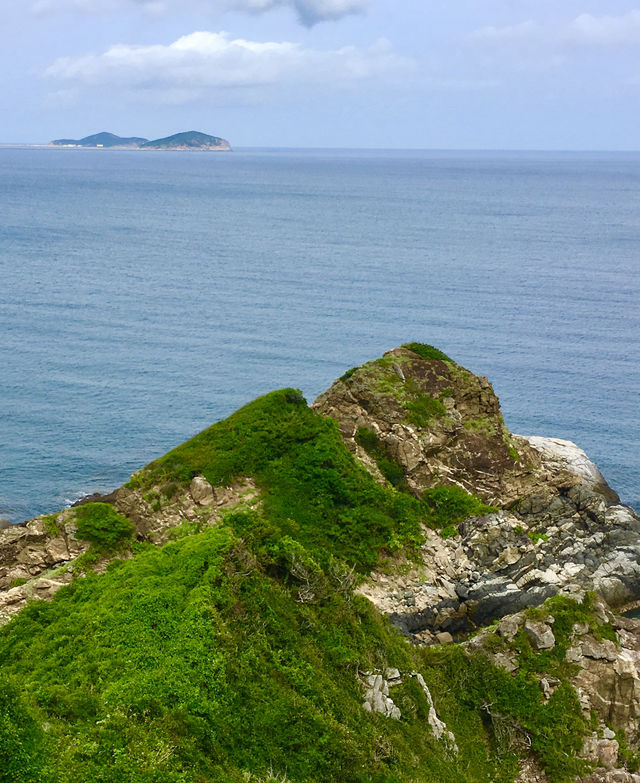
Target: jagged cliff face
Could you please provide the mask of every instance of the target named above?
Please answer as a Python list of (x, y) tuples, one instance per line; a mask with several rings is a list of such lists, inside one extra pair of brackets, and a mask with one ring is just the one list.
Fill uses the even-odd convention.
[[(457, 485), (501, 509), (495, 513), (467, 519), (458, 526), (458, 534), (444, 540), (438, 533), (428, 532), (420, 564), (401, 575), (375, 573), (361, 590), (403, 630), (429, 643), (435, 632), (466, 632), (504, 615), (538, 603), (560, 591), (578, 594), (585, 590), (596, 590), (611, 606), (619, 606), (640, 596), (640, 519), (631, 509), (618, 505), (619, 499), (581, 449), (571, 443), (550, 438), (517, 436), (508, 432), (501, 416), (499, 402), (486, 378), (479, 378), (427, 346), (407, 346), (390, 351), (383, 357), (347, 373), (315, 401), (313, 408), (337, 420), (345, 444), (381, 482), (385, 480), (376, 461), (381, 453), (400, 466), (409, 490), (418, 496), (427, 488), (443, 485)], [(362, 432), (376, 433), (377, 451), (370, 447)]]

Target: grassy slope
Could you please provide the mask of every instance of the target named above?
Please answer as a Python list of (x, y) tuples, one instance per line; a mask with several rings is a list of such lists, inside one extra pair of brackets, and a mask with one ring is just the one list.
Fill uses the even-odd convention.
[[(491, 666), (483, 656), (467, 657), (457, 648), (438, 651), (412, 649), (365, 600), (351, 594), (350, 568), (366, 573), (384, 552), (418, 542), (420, 521), (435, 521), (426, 504), (398, 491), (377, 485), (344, 448), (333, 423), (309, 410), (298, 392), (286, 389), (257, 400), (147, 467), (132, 480), (141, 487), (164, 486), (169, 493), (199, 472), (218, 485), (242, 475), (253, 475), (263, 491), (264, 505), (260, 514), (230, 514), (223, 525), (157, 548), (140, 544), (135, 558), (114, 563), (102, 577), (90, 574), (61, 590), (50, 604), (33, 603), (0, 632), (0, 781), (176, 783), (273, 780), (390, 783), (394, 781), (507, 781), (513, 777), (515, 754), (511, 733), (522, 734), (527, 720), (542, 737), (563, 731), (575, 739), (583, 728), (575, 702), (543, 706), (538, 685), (523, 675), (517, 680)], [(398, 721), (364, 711), (358, 673), (387, 666), (424, 673), (439, 710), (455, 735), (461, 753), (456, 757), (428, 730), (426, 697), (411, 679), (391, 692), (404, 717)], [(487, 716), (486, 703), (497, 700), (512, 731), (505, 739)], [(561, 781), (571, 770), (565, 761), (550, 760), (547, 768)]]

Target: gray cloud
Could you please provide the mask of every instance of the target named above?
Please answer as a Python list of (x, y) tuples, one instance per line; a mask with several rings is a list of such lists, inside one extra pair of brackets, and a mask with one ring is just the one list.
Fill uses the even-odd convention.
[(262, 13), (280, 7), (289, 7), (295, 12), (300, 22), (306, 26), (312, 26), (323, 21), (336, 20), (348, 15), (364, 12), (369, 4), (370, 0), (35, 0), (32, 7), (38, 13), (52, 12), (58, 10), (72, 10), (93, 13), (104, 13), (129, 5), (139, 6), (143, 11), (154, 14), (163, 14), (173, 9), (179, 10), (187, 4), (215, 14), (230, 10), (251, 13)]
[(368, 49), (351, 46), (325, 51), (306, 49), (292, 42), (260, 42), (230, 38), (228, 34), (200, 31), (182, 37), (168, 45), (135, 46), (117, 45), (100, 54), (59, 58), (46, 69), (44, 75), (52, 80), (77, 87), (113, 87), (129, 91), (151, 94), (160, 102), (184, 103), (198, 98), (214, 89), (254, 87), (283, 84), (320, 84), (345, 87), (367, 79), (381, 79), (408, 70), (411, 62), (395, 54), (388, 42), (382, 39)]

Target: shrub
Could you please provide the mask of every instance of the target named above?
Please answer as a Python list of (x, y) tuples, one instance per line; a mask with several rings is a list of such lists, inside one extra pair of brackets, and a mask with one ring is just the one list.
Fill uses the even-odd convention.
[(111, 505), (104, 503), (89, 503), (79, 507), (76, 513), (77, 537), (90, 542), (97, 550), (105, 552), (113, 552), (125, 540), (131, 538), (134, 532), (134, 526), (129, 519), (117, 513)]
[(0, 684), (0, 783), (23, 783), (40, 779), (39, 772), (42, 762), (43, 733), (28, 709), (19, 690), (4, 679)]
[(433, 515), (433, 519), (437, 527), (445, 527), (456, 524), (471, 516), (477, 516), (494, 512), (499, 509), (484, 504), (480, 499), (457, 486), (442, 486), (427, 490), (423, 493), (423, 499)]
[(402, 345), (402, 347), (412, 351), (424, 359), (431, 360), (439, 360), (449, 362), (453, 361), (448, 356), (441, 351), (431, 345), (413, 342)]
[(407, 491), (408, 487), (403, 469), (400, 464), (393, 460), (386, 445), (380, 441), (376, 433), (371, 429), (364, 427), (360, 427), (356, 433), (355, 438), (356, 442), (375, 460), (378, 468), (387, 481), (398, 490)]

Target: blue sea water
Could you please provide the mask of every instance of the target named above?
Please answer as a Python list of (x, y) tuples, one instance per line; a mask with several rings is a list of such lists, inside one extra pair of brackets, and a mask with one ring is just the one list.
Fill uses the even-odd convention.
[(84, 494), (116, 487), (134, 470), (261, 393), (283, 386), (300, 387), (310, 401), (348, 368), (409, 340), (434, 344), (472, 371), (489, 377), (501, 399), (505, 419), (512, 431), (572, 439), (588, 452), (625, 502), (640, 510), (640, 154), (557, 154), (256, 150), (214, 154), (87, 150), (0, 149), (0, 515), (17, 521), (58, 508)]

